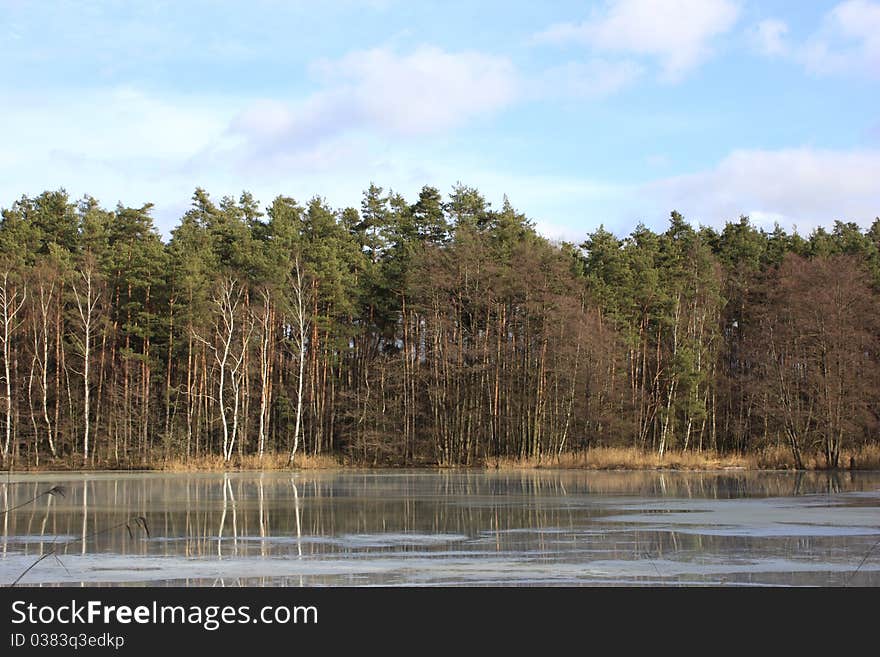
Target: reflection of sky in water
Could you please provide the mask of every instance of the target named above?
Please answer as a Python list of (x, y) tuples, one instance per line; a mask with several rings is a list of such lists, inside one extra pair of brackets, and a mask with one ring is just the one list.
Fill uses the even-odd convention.
[[(808, 585), (880, 585), (880, 547), (871, 552), (880, 537), (880, 473), (630, 472), (393, 472), (307, 473), (15, 475), (0, 484), (0, 508), (12, 508), (56, 484), (67, 487), (66, 498), (44, 496), (0, 518), (0, 583), (10, 583), (42, 554), (57, 548), (60, 560), (44, 559), (23, 578), (22, 584), (95, 583), (300, 585), (667, 584)], [(152, 535), (148, 538), (132, 525), (132, 537), (123, 525), (132, 516), (146, 516)]]

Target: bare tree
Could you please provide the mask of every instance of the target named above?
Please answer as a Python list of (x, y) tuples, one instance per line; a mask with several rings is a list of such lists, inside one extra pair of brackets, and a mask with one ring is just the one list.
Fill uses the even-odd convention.
[(308, 293), (304, 284), (302, 268), (299, 257), (297, 257), (289, 281), (293, 296), (293, 337), (297, 354), (298, 367), (297, 394), (294, 434), (288, 463), (293, 465), (299, 442), (302, 420), (304, 380), (304, 372), (309, 325), (308, 310), (310, 301), (306, 298)]
[(71, 284), (82, 329), (82, 337), (77, 339), (83, 361), (82, 379), (83, 383), (83, 419), (84, 423), (83, 446), (84, 461), (88, 461), (90, 446), (90, 375), (91, 343), (96, 320), (96, 310), (101, 295), (97, 288), (97, 283), (93, 265), (87, 262), (80, 273), (82, 281), (79, 285), (75, 283)]
[[(238, 430), (243, 372), (242, 367), (253, 326), (252, 322), (245, 323), (245, 331), (242, 336), (242, 328), (239, 324), (239, 309), (245, 290), (232, 278), (228, 277), (222, 280), (213, 299), (215, 310), (215, 320), (214, 327), (216, 344), (193, 332), (194, 337), (208, 347), (213, 354), (218, 370), (218, 402), (223, 432), (223, 454), (225, 462), (231, 460), (235, 440)], [(226, 386), (231, 386), (233, 395), (233, 408), (227, 408)], [(236, 339), (241, 336), (239, 343), (240, 349), (236, 349)]]
[(232, 426), (229, 436), (229, 444), (224, 457), (227, 462), (231, 460), (232, 454), (236, 439), (243, 430), (247, 409), (242, 409), (243, 404), (247, 401), (248, 388), (246, 380), (247, 375), (246, 358), (248, 351), (248, 347), (254, 327), (253, 317), (247, 316), (246, 321), (243, 327), (243, 332), (237, 353), (233, 353), (228, 361), (229, 365), (230, 382), (233, 394), (232, 415)]
[(48, 281), (40, 275), (37, 285), (39, 294), (36, 311), (33, 316), (33, 328), (34, 354), (40, 373), (41, 403), (43, 419), (45, 424), (48, 446), (53, 457), (58, 456), (53, 435), (53, 425), (49, 415), (48, 398), (49, 384), (48, 380), (49, 364), (49, 332), (50, 312), (52, 307), (56, 284), (55, 277), (50, 277)]
[(0, 342), (2, 342), (2, 350), (4, 365), (5, 397), (5, 437), (3, 445), (2, 454), (4, 461), (8, 456), (10, 451), (13, 420), (11, 363), (11, 343), (14, 331), (21, 324), (15, 320), (26, 300), (27, 293), (25, 287), (20, 291), (10, 280), (10, 273), (7, 269), (0, 277), (0, 321), (2, 325), (0, 329)]
[(258, 453), (260, 460), (263, 457), (268, 429), (269, 417), (268, 410), (271, 397), (272, 371), (273, 355), (272, 351), (274, 332), (274, 314), (269, 289), (263, 289), (260, 293), (263, 302), (262, 311), (256, 320), (259, 324), (260, 328), (259, 355), (260, 369), (260, 401), (258, 423)]
[(876, 398), (876, 338), (880, 311), (868, 277), (849, 256), (816, 257), (810, 260), (789, 254), (774, 277), (760, 317), (762, 332), (756, 337), (755, 360), (767, 363), (761, 373), (769, 394), (769, 413), (772, 419), (778, 417), (797, 468), (804, 467), (803, 452), (820, 445), (827, 468), (839, 467), (841, 449), (845, 436), (858, 436), (861, 428), (870, 425), (871, 400)]

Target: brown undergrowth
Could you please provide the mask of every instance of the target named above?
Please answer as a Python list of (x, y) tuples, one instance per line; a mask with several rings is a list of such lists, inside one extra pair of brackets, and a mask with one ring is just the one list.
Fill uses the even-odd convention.
[(297, 454), (293, 465), (289, 465), (289, 455), (285, 453), (265, 453), (261, 459), (258, 455), (235, 455), (230, 461), (225, 461), (222, 456), (212, 455), (183, 458), (158, 459), (153, 461), (140, 460), (120, 461), (94, 461), (84, 464), (81, 459), (72, 460), (63, 458), (42, 461), (38, 466), (31, 464), (24, 465), (14, 464), (11, 470), (16, 472), (77, 471), (88, 470), (192, 472), (257, 471), (336, 469), (346, 467), (345, 463), (336, 457), (328, 455)]
[(195, 458), (167, 460), (156, 469), (173, 472), (199, 471), (212, 472), (235, 470), (248, 471), (271, 470), (287, 470), (292, 469), (309, 470), (341, 468), (344, 464), (335, 457), (327, 455), (297, 454), (293, 464), (289, 464), (288, 454), (280, 453), (265, 453), (262, 458), (256, 455), (235, 456), (228, 462), (219, 456), (203, 456)]
[[(609, 447), (598, 447), (580, 451), (540, 457), (489, 459), (485, 467), (497, 469), (570, 469), (625, 470), (663, 469), (678, 470), (713, 470), (726, 469), (777, 470), (794, 469), (794, 461), (790, 452), (782, 447), (772, 447), (751, 454), (723, 453), (708, 450), (698, 451), (667, 451), (662, 458), (656, 452), (633, 448)], [(840, 469), (880, 470), (880, 446), (866, 446), (841, 452)], [(803, 456), (804, 467), (808, 470), (822, 470), (826, 468), (824, 456), (820, 453), (810, 453)]]
[[(732, 469), (755, 470), (794, 470), (794, 461), (789, 450), (783, 446), (772, 446), (753, 453), (721, 453), (709, 450), (668, 451), (661, 459), (656, 452), (629, 447), (597, 447), (579, 451), (523, 458), (510, 457), (490, 458), (481, 464), (488, 469), (563, 469), (630, 470), (664, 469), (675, 470), (715, 470)], [(287, 453), (265, 453), (262, 459), (255, 455), (235, 456), (229, 461), (214, 455), (185, 458), (158, 459), (151, 461), (134, 460), (126, 462), (109, 461), (84, 464), (81, 459), (67, 459), (43, 460), (39, 465), (14, 463), (4, 468), (16, 472), (107, 470), (194, 472), (307, 470), (400, 467), (401, 464), (361, 463), (331, 455), (298, 454), (293, 465), (289, 466)], [(870, 445), (842, 450), (839, 469), (880, 470), (880, 445)], [(826, 470), (826, 464), (822, 452), (805, 452), (803, 456), (804, 470)], [(437, 464), (419, 463), (407, 467), (437, 468)]]

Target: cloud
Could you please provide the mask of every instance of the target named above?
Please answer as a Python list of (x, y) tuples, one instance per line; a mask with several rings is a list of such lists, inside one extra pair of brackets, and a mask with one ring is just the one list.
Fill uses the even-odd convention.
[(876, 183), (876, 172), (880, 170), (880, 150), (863, 150), (849, 151), (797, 148), (777, 150), (735, 150), (715, 167), (704, 172), (667, 178), (649, 183), (642, 187), (640, 194), (651, 199), (654, 206), (678, 209), (695, 221), (717, 225), (742, 214), (808, 229), (820, 225), (829, 225), (834, 219), (851, 220), (866, 226), (880, 211), (880, 188)]
[(732, 0), (608, 0), (603, 12), (596, 13), (588, 20), (578, 23), (561, 23), (553, 25), (535, 36), (534, 40), (539, 43), (559, 44), (576, 43), (597, 51), (658, 58), (662, 76), (667, 81), (678, 81), (710, 56), (712, 40), (729, 31), (736, 23), (739, 13), (739, 5)]
[(475, 52), (447, 52), (435, 47), (423, 46), (406, 55), (386, 48), (352, 52), (336, 60), (322, 60), (312, 65), (312, 72), (321, 86), (320, 90), (297, 102), (262, 101), (252, 104), (230, 123), (230, 135), (253, 149), (255, 155), (263, 157), (305, 150), (327, 140), (360, 131), (395, 137), (415, 137), (444, 132), (481, 116), (491, 115), (513, 103), (520, 96), (520, 83), (516, 70), (507, 58)]
[(880, 4), (862, 0), (849, 0), (834, 7), (825, 18), (819, 31), (804, 44), (800, 52), (800, 57), (811, 71), (820, 74), (851, 73), (865, 73), (873, 77), (880, 77)]
[(450, 52), (431, 46), (421, 46), (405, 54), (388, 47), (351, 52), (336, 60), (323, 59), (311, 64), (311, 74), (319, 89), (302, 99), (287, 101), (265, 99), (253, 102), (231, 120), (226, 135), (213, 146), (210, 156), (238, 162), (243, 167), (284, 167), (290, 169), (318, 166), (344, 165), (348, 154), (345, 141), (377, 138), (390, 142), (402, 143), (443, 134), (486, 116), (492, 116), (517, 103), (538, 100), (586, 100), (606, 97), (624, 88), (643, 75), (643, 67), (635, 62), (594, 58), (584, 62), (569, 62), (527, 74), (518, 70), (508, 58), (474, 51)]
[(85, 154), (98, 154), (106, 158), (130, 158), (146, 155), (161, 158), (187, 155), (222, 131), (225, 121), (224, 111), (217, 109), (211, 99), (195, 99), (184, 97), (160, 97), (129, 86), (120, 86), (107, 89), (93, 90), (77, 95), (62, 92), (56, 95), (26, 94), (10, 97), (0, 110), (5, 127), (4, 141), (19, 144), (18, 150), (25, 159), (45, 155), (47, 148)]
[(788, 26), (782, 20), (770, 19), (760, 22), (753, 31), (753, 41), (758, 52), (767, 55), (784, 55), (800, 63), (809, 71), (817, 75), (829, 75), (852, 74), (880, 77), (880, 4), (866, 0), (848, 0), (837, 5), (825, 15), (818, 29), (801, 42), (791, 43), (786, 41)]
[(771, 56), (785, 54), (788, 50), (788, 45), (785, 40), (789, 30), (787, 23), (783, 21), (774, 19), (768, 19), (760, 22), (754, 29), (751, 35), (753, 43), (760, 53)]
[[(134, 205), (164, 197), (170, 189), (186, 197), (200, 180), (180, 175), (183, 162), (222, 135), (234, 111), (216, 99), (179, 96), (160, 97), (132, 87), (115, 87), (76, 94), (66, 93), (13, 94), (0, 108), (0, 122), (6, 127), (0, 149), (0, 205), (5, 207), (22, 194), (38, 194), (44, 190), (65, 187), (74, 199), (88, 192), (110, 206), (118, 200)], [(201, 170), (197, 172), (199, 179), (206, 172)]]
[(441, 131), (456, 126), (474, 117), (495, 112), (511, 103), (517, 96), (517, 76), (513, 65), (507, 58), (475, 52), (450, 53), (432, 46), (422, 46), (406, 56), (384, 48), (353, 52), (336, 61), (323, 60), (314, 66), (326, 83), (341, 85), (345, 97), (355, 103), (369, 123), (382, 130), (407, 135)]
[(644, 74), (644, 68), (633, 61), (616, 61), (596, 58), (585, 62), (567, 62), (561, 65), (549, 68), (542, 72), (532, 81), (531, 88), (534, 95), (543, 99), (575, 99), (588, 100), (606, 97), (614, 94), (631, 85)]

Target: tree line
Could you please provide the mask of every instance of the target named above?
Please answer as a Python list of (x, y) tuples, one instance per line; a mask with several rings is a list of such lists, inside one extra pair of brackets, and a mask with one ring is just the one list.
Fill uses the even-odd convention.
[(21, 198), (2, 211), (0, 225), (0, 443), (4, 463), (74, 462), (88, 466), (126, 466), (213, 456), (232, 462), (244, 455), (332, 454), (362, 464), (475, 465), (497, 457), (535, 458), (598, 446), (628, 446), (663, 454), (668, 450), (747, 452), (784, 444), (798, 468), (806, 453), (821, 452), (828, 467), (840, 466), (841, 449), (877, 444), (880, 415), (880, 218), (867, 230), (840, 220), (805, 237), (776, 228), (768, 232), (742, 217), (719, 229), (693, 226), (675, 211), (663, 233), (640, 226), (622, 238), (600, 227), (579, 244), (550, 242), (507, 199), (495, 210), (477, 189), (459, 184), (446, 196), (426, 185), (414, 201), (371, 184), (357, 208), (335, 209), (318, 196), (303, 204), (281, 195), (263, 210), (249, 192), (215, 201), (201, 188), (166, 242), (153, 225), (152, 206), (104, 208), (94, 197), (72, 200), (63, 189)]

